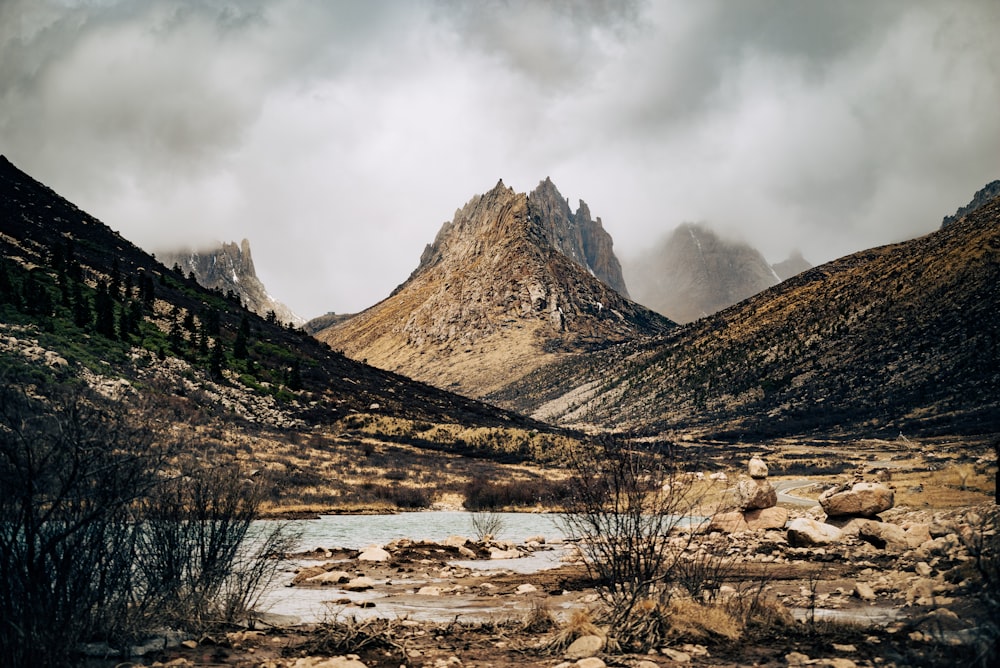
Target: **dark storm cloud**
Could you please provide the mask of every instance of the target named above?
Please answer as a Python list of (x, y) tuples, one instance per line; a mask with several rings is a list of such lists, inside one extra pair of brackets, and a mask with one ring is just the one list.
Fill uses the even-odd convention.
[(687, 220), (707, 220), (721, 231), (741, 235), (776, 260), (797, 245), (812, 262), (925, 232), (1000, 172), (999, 4), (988, 0), (904, 2), (650, 1), (315, 2), (307, 0), (258, 0), (253, 2), (8, 0), (0, 5), (0, 153), (149, 249), (249, 237), (259, 272), (271, 291), (304, 315), (361, 309), (383, 297), (413, 270), (422, 248), (457, 207), (498, 180), (524, 191), (550, 175), (570, 201), (585, 198), (627, 255)]

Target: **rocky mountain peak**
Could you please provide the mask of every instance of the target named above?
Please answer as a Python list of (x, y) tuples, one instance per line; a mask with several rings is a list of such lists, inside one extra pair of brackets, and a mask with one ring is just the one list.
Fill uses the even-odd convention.
[(345, 322), (323, 330), (316, 335), (350, 356), (446, 388), (477, 396), (559, 355), (660, 332), (673, 325), (668, 320), (632, 302), (598, 276), (600, 267), (620, 267), (593, 249), (613, 256), (610, 238), (583, 204), (575, 215), (549, 179), (531, 195), (516, 193), (501, 182), (488, 192), (471, 198), (439, 231), (433, 243), (424, 248), (417, 270), (385, 300)]
[(166, 266), (179, 266), (185, 274), (193, 274), (201, 286), (227, 293), (231, 291), (239, 296), (248, 309), (262, 316), (273, 312), (279, 322), (301, 325), (306, 322), (288, 307), (270, 295), (256, 273), (249, 241), (245, 238), (238, 244), (234, 242), (224, 243), (214, 248), (194, 250), (190, 249), (175, 250), (157, 253), (159, 258)]
[(588, 205), (581, 199), (575, 213), (571, 210), (568, 199), (563, 197), (548, 176), (528, 196), (529, 213), (533, 224), (549, 243), (571, 259), (590, 271), (599, 279), (623, 296), (629, 297), (619, 260), (614, 254), (612, 238), (604, 229), (600, 217), (593, 221)]

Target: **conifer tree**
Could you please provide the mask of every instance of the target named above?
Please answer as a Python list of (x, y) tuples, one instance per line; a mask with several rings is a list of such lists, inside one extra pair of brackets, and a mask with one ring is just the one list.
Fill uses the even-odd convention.
[(248, 343), (250, 332), (250, 328), (249, 321), (245, 313), (242, 318), (239, 326), (234, 344), (233, 352), (233, 356), (238, 359), (247, 359), (249, 356)]

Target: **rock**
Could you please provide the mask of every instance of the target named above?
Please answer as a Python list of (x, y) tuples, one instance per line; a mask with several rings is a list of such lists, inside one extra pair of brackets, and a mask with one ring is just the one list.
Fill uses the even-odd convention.
[(645, 660), (641, 660), (634, 664), (634, 668), (659, 668), (659, 665), (651, 661)]
[(741, 532), (749, 529), (743, 513), (739, 511), (718, 513), (712, 517), (707, 530), (709, 532), (716, 531), (728, 534)]
[(932, 540), (930, 529), (930, 525), (925, 523), (914, 523), (904, 527), (906, 532), (906, 537), (908, 545), (912, 548), (918, 547)]
[(594, 635), (586, 635), (578, 638), (568, 647), (564, 655), (567, 660), (574, 660), (592, 657), (602, 650), (605, 642), (602, 637)]
[(350, 575), (344, 571), (325, 571), (305, 580), (305, 583), (312, 584), (324, 585), (346, 583), (351, 580)]
[(876, 599), (876, 595), (873, 589), (868, 583), (860, 582), (856, 582), (854, 588), (854, 595), (864, 601), (873, 601)]
[(577, 661), (575, 665), (578, 668), (606, 668), (606, 663), (601, 659), (597, 657), (588, 657)]
[(343, 587), (346, 591), (367, 591), (375, 586), (375, 581), (367, 577), (361, 576), (353, 579), (344, 584)]
[(288, 664), (288, 668), (367, 668), (366, 664), (353, 656), (350, 657), (344, 656), (326, 658), (322, 657), (304, 657), (297, 659), (292, 663)]
[(490, 559), (494, 560), (503, 559), (513, 559), (520, 558), (521, 554), (517, 549), (505, 550), (497, 548), (490, 548)]
[(770, 529), (780, 529), (784, 527), (788, 520), (788, 510), (776, 506), (767, 508), (747, 511), (743, 515), (744, 519), (749, 529), (754, 531), (758, 531)]
[(764, 479), (768, 477), (768, 468), (765, 462), (761, 459), (757, 457), (754, 457), (750, 459), (748, 466), (748, 472), (751, 478), (756, 479)]
[(689, 663), (691, 660), (691, 656), (685, 652), (668, 648), (662, 648), (660, 652), (676, 663)]
[(523, 542), (527, 544), (530, 543), (536, 543), (543, 546), (546, 542), (546, 538), (542, 535), (536, 535), (526, 538)]
[(529, 583), (519, 585), (516, 589), (516, 594), (523, 594), (534, 593), (538, 591), (534, 585)]
[(907, 549), (909, 545), (906, 533), (900, 526), (890, 523), (867, 520), (859, 525), (858, 537), (881, 549), (902, 550)]
[(189, 649), (196, 649), (198, 646), (198, 642), (194, 640), (189, 639), (182, 642), (181, 645), (182, 646)]
[(777, 494), (774, 488), (767, 480), (747, 479), (742, 479), (737, 483), (736, 490), (738, 507), (742, 510), (764, 509), (775, 506), (777, 502)]
[(893, 507), (894, 503), (893, 491), (884, 485), (878, 483), (858, 482), (849, 488), (845, 485), (828, 489), (819, 496), (819, 503), (829, 517), (842, 517), (849, 516), (870, 518)]
[(291, 584), (294, 585), (300, 584), (310, 579), (326, 572), (326, 569), (321, 566), (310, 566), (302, 569), (297, 573), (292, 580)]
[(820, 546), (838, 542), (842, 536), (841, 532), (837, 527), (807, 518), (797, 518), (790, 522), (787, 529), (788, 541), (791, 546), (796, 547)]
[(439, 596), (443, 593), (441, 587), (437, 586), (424, 586), (417, 591), (417, 595), (430, 596)]
[(390, 553), (380, 547), (372, 546), (365, 549), (357, 558), (360, 561), (383, 562), (389, 561), (391, 557)]
[(801, 666), (809, 664), (811, 660), (809, 656), (798, 652), (791, 652), (784, 657), (789, 666)]
[(446, 546), (451, 547), (459, 548), (466, 547), (469, 542), (468, 538), (461, 536), (449, 536), (444, 540), (442, 544)]

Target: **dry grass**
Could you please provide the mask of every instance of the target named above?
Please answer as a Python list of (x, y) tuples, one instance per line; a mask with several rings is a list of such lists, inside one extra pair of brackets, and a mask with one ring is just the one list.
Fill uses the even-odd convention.
[(669, 622), (668, 639), (697, 641), (712, 638), (720, 638), (730, 640), (737, 640), (742, 636), (743, 624), (723, 604), (703, 604), (688, 598), (674, 598), (666, 605), (666, 612)]

